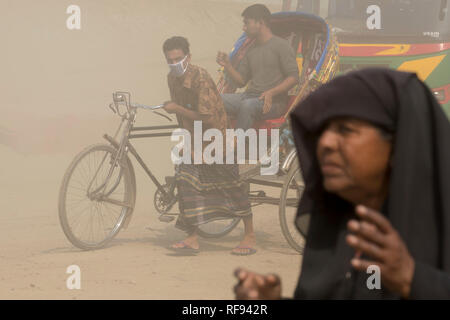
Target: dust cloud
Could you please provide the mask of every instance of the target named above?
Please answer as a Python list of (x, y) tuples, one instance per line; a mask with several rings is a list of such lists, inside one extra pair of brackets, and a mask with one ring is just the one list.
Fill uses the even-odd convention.
[[(169, 98), (166, 80), (167, 69), (161, 48), (164, 40), (174, 34), (189, 38), (194, 63), (205, 68), (217, 79), (216, 52), (229, 50), (242, 31), (241, 12), (250, 2), (191, 0), (73, 0), (2, 0), (0, 4), (1, 18), (0, 81), (2, 90), (0, 105), (0, 209), (0, 299), (86, 299), (95, 298), (116, 299), (232, 299), (233, 269), (239, 265), (263, 272), (278, 272), (284, 280), (283, 295), (291, 295), (298, 276), (301, 257), (286, 244), (278, 224), (278, 210), (276, 206), (263, 206), (255, 209), (255, 226), (260, 253), (250, 257), (233, 257), (228, 252), (239, 242), (243, 228), (238, 228), (225, 238), (201, 242), (203, 253), (196, 257), (173, 257), (165, 247), (185, 236), (172, 225), (158, 221), (153, 204), (154, 187), (141, 169), (135, 164), (138, 189), (135, 213), (128, 229), (121, 231), (112, 246), (101, 250), (85, 252), (75, 248), (64, 236), (58, 221), (57, 197), (63, 175), (73, 157), (87, 145), (102, 142), (102, 133), (113, 134), (120, 120), (108, 107), (114, 90), (131, 91), (133, 101), (148, 104), (159, 104)], [(135, 146), (159, 179), (172, 174), (169, 137), (136, 141)], [(67, 267), (73, 264), (80, 266), (82, 274), (82, 290), (66, 289)], [(81, 9), (81, 30), (66, 29), (67, 7), (76, 3)], [(168, 124), (166, 120), (142, 111), (138, 113), (137, 125)], [(280, 5), (269, 7), (276, 12)]]

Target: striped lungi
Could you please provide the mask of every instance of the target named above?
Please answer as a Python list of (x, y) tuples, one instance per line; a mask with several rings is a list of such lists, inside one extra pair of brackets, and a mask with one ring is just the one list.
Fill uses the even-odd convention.
[(175, 177), (176, 177), (179, 201), (180, 215), (175, 226), (187, 232), (193, 232), (197, 226), (216, 220), (230, 219), (232, 218), (249, 216), (252, 214), (248, 196), (248, 190), (245, 182), (239, 181), (239, 168), (237, 164), (180, 164), (177, 168)]

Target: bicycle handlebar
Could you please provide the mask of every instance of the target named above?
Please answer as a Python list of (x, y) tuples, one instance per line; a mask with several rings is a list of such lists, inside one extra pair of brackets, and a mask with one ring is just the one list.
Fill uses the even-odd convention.
[(162, 104), (154, 106), (149, 106), (141, 104), (135, 103), (131, 103), (131, 107), (138, 108), (140, 108), (150, 110), (156, 110), (161, 108), (164, 107), (164, 104)]
[[(159, 109), (165, 106), (162, 104), (154, 106), (149, 106), (137, 103), (131, 103), (130, 100), (131, 94), (128, 92), (114, 92), (113, 95), (113, 101), (115, 101), (108, 106), (114, 111), (112, 112), (117, 113), (120, 117), (125, 117), (125, 111), (124, 113), (120, 113), (119, 109), (119, 105), (124, 103), (127, 109), (126, 113), (129, 114), (132, 108), (136, 109), (139, 108), (152, 111), (152, 112), (157, 114), (169, 120), (169, 122), (173, 120), (167, 116), (156, 111), (155, 110)], [(115, 108), (112, 105), (114, 104)]]

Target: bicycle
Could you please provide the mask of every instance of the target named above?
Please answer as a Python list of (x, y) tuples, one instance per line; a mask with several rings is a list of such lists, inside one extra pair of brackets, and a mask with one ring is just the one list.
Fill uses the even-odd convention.
[[(142, 167), (157, 189), (154, 195), (154, 205), (159, 215), (160, 221), (171, 222), (178, 213), (168, 213), (177, 201), (175, 177), (165, 177), (165, 183), (161, 183), (153, 174), (130, 142), (131, 139), (139, 138), (171, 136), (171, 132), (166, 130), (176, 129), (179, 125), (171, 125), (144, 127), (134, 127), (138, 108), (148, 110), (171, 121), (169, 117), (156, 111), (161, 106), (148, 106), (140, 104), (130, 104), (130, 92), (115, 92), (112, 97), (114, 102), (109, 105), (110, 109), (122, 119), (118, 129), (113, 137), (106, 134), (102, 136), (111, 144), (97, 144), (87, 147), (76, 156), (66, 171), (60, 188), (59, 199), (59, 220), (66, 237), (75, 246), (81, 249), (97, 249), (103, 247), (111, 241), (121, 229), (127, 227), (131, 219), (136, 199), (136, 180), (134, 168), (128, 155), (131, 153)], [(199, 227), (198, 234), (206, 238), (214, 238), (226, 235), (239, 223), (239, 217), (228, 221), (215, 221)], [(155, 133), (133, 134), (134, 131), (156, 130), (161, 131)], [(82, 207), (84, 211), (74, 218), (70, 217), (72, 212)], [(116, 141), (117, 134), (122, 131), (120, 140)], [(83, 223), (83, 217), (87, 217), (89, 221)]]

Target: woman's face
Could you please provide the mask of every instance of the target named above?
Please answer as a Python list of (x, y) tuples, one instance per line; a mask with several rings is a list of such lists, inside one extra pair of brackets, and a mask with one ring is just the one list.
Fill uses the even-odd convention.
[(389, 165), (392, 146), (390, 141), (383, 137), (379, 129), (367, 122), (351, 118), (333, 118), (326, 126), (320, 135), (317, 147), (317, 155), (323, 177), (324, 188), (330, 193), (334, 193), (353, 203), (362, 203), (366, 198), (384, 194), (387, 189), (389, 174)]

